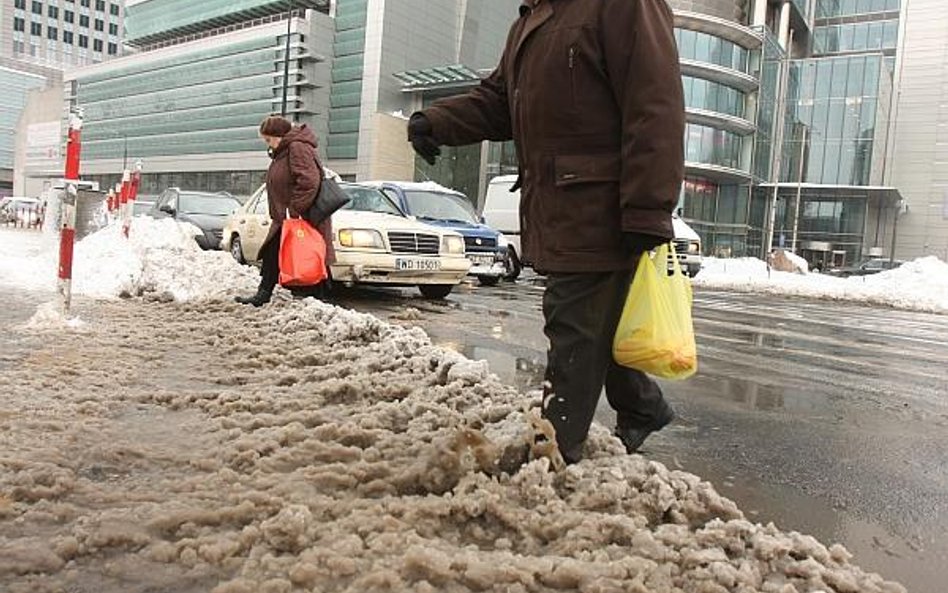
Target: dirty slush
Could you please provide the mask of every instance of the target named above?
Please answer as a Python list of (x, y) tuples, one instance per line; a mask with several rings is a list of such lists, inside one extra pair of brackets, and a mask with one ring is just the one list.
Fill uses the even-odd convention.
[(22, 338), (29, 346), (0, 362), (0, 590), (12, 593), (139, 593), (152, 592), (275, 593), (349, 591), (531, 591), (741, 593), (839, 592), (844, 593), (905, 592), (904, 588), (854, 566), (845, 548), (747, 521), (738, 508), (693, 474), (670, 470), (641, 456), (628, 456), (603, 426), (593, 426), (584, 462), (564, 469), (547, 441), (532, 445), (547, 430), (528, 397), (499, 382), (485, 366), (431, 345), (424, 333), (313, 301), (282, 300), (260, 311), (216, 301), (182, 303), (137, 299), (80, 302), (83, 326), (63, 332), (32, 330)]

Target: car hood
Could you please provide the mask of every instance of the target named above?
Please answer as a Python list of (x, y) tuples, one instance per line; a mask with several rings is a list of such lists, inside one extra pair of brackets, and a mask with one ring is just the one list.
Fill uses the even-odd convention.
[(227, 215), (221, 215), (223, 216), (204, 214), (180, 214), (179, 220), (193, 224), (204, 231), (222, 230), (227, 219)]
[(340, 210), (332, 215), (332, 223), (334, 231), (346, 228), (373, 229), (382, 232), (396, 231), (407, 232), (443, 234), (450, 234), (450, 230), (437, 227), (401, 216), (350, 210)]
[(453, 221), (419, 219), (420, 222), (441, 228), (448, 229), (469, 237), (494, 238), (498, 235), (497, 231), (486, 225), (477, 223), (468, 223)]
[(674, 215), (673, 220), (673, 227), (674, 237), (677, 239), (686, 239), (692, 241), (701, 241), (700, 236), (686, 223), (678, 217)]

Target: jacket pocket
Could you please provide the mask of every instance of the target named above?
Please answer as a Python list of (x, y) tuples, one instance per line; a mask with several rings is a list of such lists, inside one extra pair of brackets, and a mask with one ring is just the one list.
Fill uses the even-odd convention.
[(616, 154), (592, 155), (563, 155), (554, 157), (555, 185), (560, 188), (585, 183), (597, 183), (618, 182), (621, 172), (620, 156)]
[(552, 221), (553, 241), (561, 254), (584, 252), (597, 252), (606, 257), (618, 248), (621, 237), (619, 199), (619, 183), (621, 171), (621, 161), (618, 152), (608, 154), (566, 155), (554, 157), (554, 186), (550, 214)]

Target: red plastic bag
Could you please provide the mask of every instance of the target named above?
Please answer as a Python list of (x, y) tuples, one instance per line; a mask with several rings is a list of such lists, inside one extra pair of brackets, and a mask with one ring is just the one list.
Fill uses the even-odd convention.
[(325, 263), (327, 248), (322, 235), (305, 220), (300, 218), (288, 218), (282, 223), (281, 240), (279, 254), (279, 281), (281, 285), (286, 287), (309, 286), (318, 284), (327, 278), (327, 272)]

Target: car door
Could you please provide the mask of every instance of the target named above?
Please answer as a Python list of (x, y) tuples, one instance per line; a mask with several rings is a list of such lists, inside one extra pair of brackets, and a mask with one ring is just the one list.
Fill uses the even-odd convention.
[(254, 198), (254, 203), (249, 205), (245, 218), (246, 222), (246, 239), (244, 243), (244, 255), (251, 260), (258, 260), (261, 247), (269, 232), (271, 221), (269, 214), (268, 196), (265, 187), (260, 189), (258, 193)]

